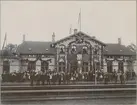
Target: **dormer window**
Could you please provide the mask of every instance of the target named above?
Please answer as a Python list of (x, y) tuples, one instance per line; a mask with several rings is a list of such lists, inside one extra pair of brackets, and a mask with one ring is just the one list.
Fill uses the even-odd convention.
[(122, 50), (119, 51), (122, 52)]
[(51, 44), (51, 47), (54, 47), (54, 44)]
[(48, 49), (45, 50), (48, 51)]
[(33, 49), (29, 48), (29, 52), (30, 51)]

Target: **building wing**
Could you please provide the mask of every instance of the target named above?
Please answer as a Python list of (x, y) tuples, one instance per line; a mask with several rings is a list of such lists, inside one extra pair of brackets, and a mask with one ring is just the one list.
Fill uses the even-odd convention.
[(52, 42), (47, 42), (33, 41), (24, 41), (23, 43), (18, 46), (17, 51), (18, 54), (51, 54), (49, 55), (53, 54), (57, 53), (56, 52), (55, 48), (52, 48), (51, 46)]
[(127, 47), (123, 45), (117, 44), (112, 44), (108, 43), (110, 44), (106, 44), (106, 46), (104, 50), (104, 55), (119, 55), (128, 56), (132, 55), (135, 56), (136, 54), (136, 52), (132, 51)]

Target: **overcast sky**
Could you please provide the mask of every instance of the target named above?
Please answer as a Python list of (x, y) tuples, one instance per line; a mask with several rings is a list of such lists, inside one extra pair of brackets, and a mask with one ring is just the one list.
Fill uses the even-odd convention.
[(1, 1), (1, 29), (2, 43), (3, 43), (5, 32), (7, 32), (7, 39), (8, 43), (18, 44), (22, 43), (22, 35), (26, 33), (26, 40), (30, 41), (51, 41), (51, 37), (53, 32), (55, 32), (56, 38), (56, 40), (58, 40), (69, 35), (69, 30), (71, 25), (72, 25), (72, 29), (77, 28), (78, 28), (78, 18), (81, 7), (81, 31), (82, 31), (89, 34), (89, 35), (94, 36), (99, 40), (100, 40), (105, 43), (117, 43), (117, 40), (120, 36), (122, 39), (122, 44), (127, 45), (131, 43), (136, 43), (136, 2), (134, 1), (63, 1), (17, 1)]

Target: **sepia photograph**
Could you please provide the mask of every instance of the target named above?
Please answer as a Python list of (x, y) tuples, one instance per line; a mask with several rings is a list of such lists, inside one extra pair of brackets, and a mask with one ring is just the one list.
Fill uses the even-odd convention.
[(137, 58), (136, 54), (137, 49), (136, 36), (136, 0), (110, 1), (97, 0), (97, 1), (51, 1), (24, 0), (20, 1), (2, 0), (0, 2), (0, 83), (1, 93), (0, 97), (1, 105), (74, 105), (136, 105), (136, 89), (137, 71)]

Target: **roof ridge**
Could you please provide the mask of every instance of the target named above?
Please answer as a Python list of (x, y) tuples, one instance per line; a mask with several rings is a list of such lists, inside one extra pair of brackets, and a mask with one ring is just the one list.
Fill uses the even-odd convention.
[(53, 42), (51, 41), (23, 41), (26, 42)]
[[(96, 41), (104, 45), (107, 45), (105, 43), (95, 38), (94, 38), (91, 36), (81, 31), (78, 31), (76, 34), (77, 34), (81, 33), (85, 35), (86, 36), (87, 36)], [(71, 35), (65, 37), (54, 42), (55, 43), (57, 43), (67, 38), (74, 36), (75, 34), (71, 34)]]

